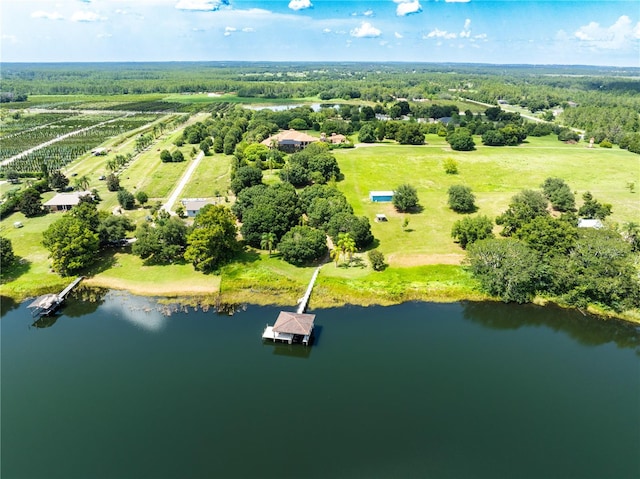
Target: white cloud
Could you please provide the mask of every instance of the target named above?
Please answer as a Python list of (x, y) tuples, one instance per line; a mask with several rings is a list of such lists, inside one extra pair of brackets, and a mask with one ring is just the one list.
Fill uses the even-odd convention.
[(97, 36), (97, 38), (108, 38), (112, 37), (112, 34), (106, 33), (99, 33)]
[(469, 0), (445, 0), (446, 3), (468, 3), (471, 1)]
[(325, 28), (321, 31), (323, 31), (323, 33), (331, 33), (332, 30), (329, 28)]
[(310, 8), (313, 6), (310, 0), (291, 0), (288, 5), (289, 8), (296, 11)]
[(31, 16), (33, 18), (41, 18), (51, 20), (60, 20), (64, 18), (60, 13), (56, 12), (47, 12), (40, 10), (32, 13)]
[(215, 11), (219, 10), (223, 6), (229, 6), (229, 0), (180, 0), (175, 6), (175, 8), (180, 10), (197, 11)]
[(373, 10), (368, 10), (364, 12), (363, 11), (363, 15), (368, 17), (373, 16), (374, 13)]
[(396, 11), (396, 16), (405, 16), (411, 14), (422, 12), (422, 8), (418, 0), (393, 0), (397, 4)]
[(88, 11), (77, 11), (70, 17), (71, 21), (76, 22), (92, 22), (103, 21), (107, 18), (102, 16), (97, 13)]
[(436, 28), (425, 36), (422, 37), (425, 38), (438, 38), (453, 39), (457, 38), (457, 34), (455, 33), (444, 31), (437, 28)]
[(373, 37), (377, 37), (381, 35), (381, 31), (373, 26), (370, 22), (363, 22), (360, 26), (350, 31), (350, 35), (354, 37), (361, 38), (367, 37), (371, 38)]
[(397, 32), (394, 33), (395, 38), (399, 39), (403, 38), (403, 35)]
[(623, 49), (633, 45), (637, 39), (640, 39), (640, 21), (634, 26), (631, 20), (628, 16), (624, 15), (619, 17), (615, 23), (608, 27), (604, 27), (596, 22), (592, 22), (579, 28), (574, 34), (575, 37), (589, 47), (605, 49)]
[(226, 28), (225, 26), (224, 36), (229, 36), (233, 33), (237, 31), (238, 30), (234, 27), (227, 26)]
[(471, 20), (467, 18), (464, 23), (463, 30), (459, 33), (460, 38), (470, 38), (471, 34), (470, 25), (471, 27)]
[(250, 27), (246, 27), (242, 29), (242, 32), (249, 33), (256, 31), (253, 29), (255, 28)]

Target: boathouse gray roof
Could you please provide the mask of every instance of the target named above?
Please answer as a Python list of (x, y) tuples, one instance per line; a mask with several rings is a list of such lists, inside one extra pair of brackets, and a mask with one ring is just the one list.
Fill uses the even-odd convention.
[(59, 298), (57, 294), (45, 294), (35, 299), (27, 308), (33, 308), (46, 309), (50, 308), (57, 302)]
[(273, 331), (280, 333), (285, 333), (299, 335), (307, 335), (311, 334), (315, 318), (315, 314), (298, 313), (283, 311), (281, 311), (273, 327)]

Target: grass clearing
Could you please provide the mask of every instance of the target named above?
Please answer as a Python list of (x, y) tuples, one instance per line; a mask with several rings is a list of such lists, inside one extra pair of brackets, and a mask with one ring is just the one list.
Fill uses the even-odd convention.
[[(563, 178), (576, 193), (577, 204), (581, 204), (581, 194), (588, 190), (600, 201), (613, 204), (613, 215), (607, 221), (620, 223), (638, 220), (638, 193), (632, 193), (624, 186), (640, 176), (640, 157), (621, 149), (587, 149), (584, 144), (568, 145), (557, 141), (555, 137), (531, 138), (524, 144), (517, 147), (480, 147), (474, 152), (458, 152), (450, 150), (444, 139), (435, 135), (428, 135), (426, 146), (384, 145), (334, 151), (346, 179), (337, 185), (345, 194), (357, 214), (367, 216), (372, 224), (372, 231), (390, 265), (416, 265), (442, 255), (462, 255), (463, 250), (451, 240), (450, 233), (453, 223), (464, 216), (449, 210), (447, 189), (454, 184), (463, 184), (471, 188), (476, 198), (477, 214), (486, 215), (493, 219), (507, 209), (510, 198), (523, 189), (538, 189), (546, 178), (552, 176)], [(422, 211), (418, 213), (403, 214), (396, 212), (391, 203), (372, 203), (368, 197), (369, 190), (392, 190), (402, 183), (409, 183), (417, 189)], [(441, 163), (450, 157), (458, 163), (459, 175), (446, 175)], [(377, 213), (385, 213), (390, 221), (379, 223), (372, 221)], [(409, 220), (408, 228), (403, 231), (402, 224), (405, 217)]]
[(222, 154), (213, 154), (203, 158), (183, 191), (181, 196), (185, 198), (204, 198), (215, 197), (217, 192), (223, 197), (227, 194), (230, 182), (230, 175), (231, 171), (230, 162), (230, 157)]
[[(0, 223), (0, 234), (11, 241), (17, 261), (9, 267), (2, 265), (1, 274), (2, 296), (8, 296), (17, 299), (23, 298), (62, 288), (68, 283), (68, 279), (62, 277), (50, 271), (50, 263), (48, 257), (48, 252), (41, 244), (42, 234), (57, 217), (54, 214), (31, 218), (27, 218), (21, 213), (17, 212)], [(13, 223), (18, 221), (23, 224), (23, 228), (14, 228)]]
[(163, 266), (153, 265), (145, 265), (141, 259), (127, 251), (120, 251), (115, 253), (107, 252), (103, 261), (92, 270), (88, 272), (92, 277), (84, 282), (89, 286), (104, 287), (129, 290), (135, 294), (174, 297), (186, 295), (201, 295), (205, 296), (218, 294), (220, 286), (220, 276), (214, 275), (207, 275), (195, 272), (192, 265), (188, 263), (175, 264)]

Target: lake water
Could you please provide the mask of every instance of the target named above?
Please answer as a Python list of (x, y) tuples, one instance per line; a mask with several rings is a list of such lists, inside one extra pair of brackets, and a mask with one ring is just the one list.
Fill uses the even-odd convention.
[(231, 316), (201, 311), (162, 313), (153, 301), (112, 291), (95, 303), (70, 300), (56, 321), (35, 327), (26, 305), (4, 306), (1, 324), (1, 478), (357, 478), (640, 478), (640, 331), (637, 327), (552, 308), (479, 303), (434, 304), (412, 303), (392, 307), (348, 308), (315, 310), (318, 335), (313, 347), (263, 344), (260, 337), (265, 324), (275, 321), (279, 308), (250, 306)]

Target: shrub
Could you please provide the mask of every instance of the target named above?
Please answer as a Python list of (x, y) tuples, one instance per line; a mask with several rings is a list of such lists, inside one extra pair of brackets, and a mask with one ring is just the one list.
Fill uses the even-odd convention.
[(162, 162), (171, 162), (173, 161), (171, 153), (168, 150), (164, 149), (166, 150), (162, 150), (160, 154), (160, 158)]
[(111, 173), (106, 178), (106, 182), (108, 191), (114, 192), (119, 190), (120, 188), (119, 179), (115, 174)]
[(392, 202), (394, 206), (398, 211), (402, 212), (406, 212), (410, 210), (418, 207), (418, 201), (417, 190), (412, 186), (408, 184), (404, 184), (397, 187), (394, 193)]
[(493, 223), (487, 216), (478, 216), (476, 217), (466, 217), (455, 222), (452, 228), (451, 235), (460, 245), (464, 249), (466, 249), (467, 245), (474, 243), (476, 241), (488, 238), (493, 238), (494, 236), (492, 232)]
[(183, 153), (179, 150), (175, 150), (171, 155), (173, 163), (174, 162), (180, 162), (184, 161), (184, 157)]
[(148, 202), (148, 196), (146, 192), (142, 191), (138, 191), (135, 195), (135, 197), (139, 204), (143, 205)]
[(118, 190), (118, 201), (121, 207), (127, 210), (133, 209), (135, 205), (135, 199), (132, 193), (125, 189)]
[(372, 268), (376, 271), (380, 271), (384, 270), (386, 266), (384, 257), (383, 253), (376, 249), (375, 249), (368, 252), (368, 257)]
[(454, 211), (460, 213), (469, 213), (476, 210), (475, 201), (475, 197), (469, 187), (462, 185), (452, 185), (448, 191), (449, 198), (448, 201), (449, 207)]
[(457, 174), (458, 172), (458, 165), (456, 161), (452, 158), (448, 158), (444, 160), (443, 165), (446, 174)]
[(13, 249), (12, 244), (10, 239), (0, 236), (0, 263), (4, 269), (13, 262), (15, 258)]
[(612, 148), (613, 145), (612, 144), (609, 140), (605, 139), (599, 143), (599, 146), (602, 148)]
[(475, 149), (475, 144), (473, 139), (469, 131), (464, 128), (460, 128), (453, 133), (452, 133), (447, 136), (447, 141), (450, 145), (453, 150), (458, 151), (471, 151)]

